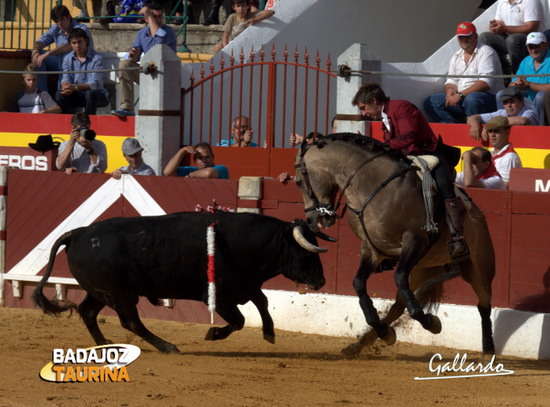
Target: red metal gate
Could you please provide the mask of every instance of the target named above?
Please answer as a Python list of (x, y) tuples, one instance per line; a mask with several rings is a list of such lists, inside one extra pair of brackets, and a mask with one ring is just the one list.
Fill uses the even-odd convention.
[[(212, 61), (207, 72), (203, 65), (200, 71), (198, 81), (191, 72), (191, 86), (182, 90), (182, 116), (180, 138), (181, 145), (187, 145), (205, 141), (216, 147), (224, 139), (229, 139), (233, 119), (240, 116), (249, 117), (249, 127), (254, 130), (253, 142), (266, 148), (267, 154), (256, 150), (248, 165), (253, 167), (257, 159), (258, 166), (265, 169), (260, 175), (270, 174), (270, 162), (279, 158), (273, 148), (290, 147), (289, 136), (292, 132), (304, 135), (314, 131), (326, 134), (331, 132), (331, 118), (335, 115), (336, 75), (330, 71), (332, 64), (329, 54), (322, 68), (319, 52), (317, 52), (314, 65), (310, 65), (310, 56), (306, 48), (302, 58), (297, 48), (289, 62), (289, 53), (286, 47), (282, 55), (284, 60), (276, 61), (277, 52), (273, 46), (270, 60), (267, 60), (263, 47), (257, 55), (251, 50), (246, 63), (244, 54), (242, 50), (237, 60), (232, 54), (228, 62), (222, 57), (217, 68)], [(282, 159), (286, 162), (287, 153)]]

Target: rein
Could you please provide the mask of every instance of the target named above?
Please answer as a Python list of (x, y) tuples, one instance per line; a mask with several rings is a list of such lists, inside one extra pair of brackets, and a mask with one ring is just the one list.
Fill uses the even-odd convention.
[(371, 239), (367, 231), (363, 217), (363, 212), (368, 204), (381, 189), (382, 189), (394, 179), (403, 174), (413, 169), (413, 167), (409, 165), (403, 166), (397, 171), (391, 175), (378, 186), (370, 195), (365, 201), (359, 210), (355, 210), (347, 204), (351, 212), (355, 214), (358, 218), (367, 239), (375, 250), (381, 253), (383, 252), (378, 249)]

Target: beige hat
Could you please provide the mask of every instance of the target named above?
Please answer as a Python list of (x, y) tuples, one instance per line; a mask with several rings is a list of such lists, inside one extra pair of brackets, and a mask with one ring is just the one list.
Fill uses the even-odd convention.
[(500, 116), (495, 116), (486, 124), (485, 129), (489, 131), (490, 131), (502, 128), (509, 128), (511, 127), (507, 118), (508, 117)]

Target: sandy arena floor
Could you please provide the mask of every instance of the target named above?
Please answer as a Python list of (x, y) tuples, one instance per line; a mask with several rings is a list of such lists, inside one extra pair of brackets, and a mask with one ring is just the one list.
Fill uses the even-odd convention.
[[(207, 342), (203, 340), (209, 326), (144, 319), (145, 324), (152, 332), (177, 345), (182, 354), (164, 355), (121, 327), (117, 318), (109, 317), (100, 325), (106, 337), (117, 343), (127, 343), (139, 346), (143, 350), (138, 359), (127, 368), (131, 381), (110, 383), (51, 383), (39, 379), (39, 371), (51, 361), (53, 348), (73, 349), (94, 346), (93, 341), (78, 316), (45, 317), (40, 310), (0, 308), (0, 406), (87, 406), (148, 406), (368, 406), (550, 406), (548, 391), (550, 387), (550, 361), (537, 361), (498, 356), (496, 361), (516, 373), (505, 376), (418, 381), (413, 378), (436, 376), (429, 369), (429, 361), (435, 353), (441, 353), (444, 362), (452, 362), (459, 350), (446, 348), (429, 348), (398, 342), (392, 347), (379, 346), (365, 351), (356, 360), (345, 360), (340, 355), (340, 350), (351, 342), (349, 338), (337, 338), (278, 331), (275, 345), (265, 342), (259, 329), (246, 328), (219, 342)], [(468, 362), (480, 362), (480, 354), (470, 352)]]

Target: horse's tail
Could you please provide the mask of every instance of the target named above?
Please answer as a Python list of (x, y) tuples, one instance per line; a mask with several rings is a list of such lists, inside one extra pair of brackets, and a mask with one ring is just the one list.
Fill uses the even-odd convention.
[(49, 300), (44, 296), (43, 291), (48, 279), (51, 275), (53, 266), (58, 249), (63, 245), (68, 247), (72, 239), (73, 232), (71, 231), (62, 235), (54, 244), (51, 250), (46, 272), (34, 291), (31, 297), (35, 305), (41, 308), (45, 314), (54, 314), (56, 315), (64, 311), (69, 310), (76, 309), (76, 305), (68, 300), (64, 305), (59, 305), (58, 301), (55, 297), (51, 300)]
[(456, 267), (449, 270), (447, 269), (435, 278), (427, 281), (415, 291), (415, 296), (417, 300), (425, 310), (427, 312), (436, 311), (443, 297), (444, 292), (445, 292), (443, 283), (459, 276), (461, 271)]

